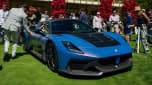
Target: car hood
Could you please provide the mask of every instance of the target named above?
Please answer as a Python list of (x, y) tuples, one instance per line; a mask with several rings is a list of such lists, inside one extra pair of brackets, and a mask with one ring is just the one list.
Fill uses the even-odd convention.
[(62, 34), (55, 37), (59, 42), (61, 42), (60, 46), (62, 43), (62, 41), (68, 41), (75, 45), (77, 47), (82, 51), (83, 51), (85, 56), (101, 57), (112, 56), (124, 54), (131, 53), (132, 51), (131, 47), (130, 46), (130, 45), (120, 38), (121, 39), (116, 38), (114, 38), (118, 36), (110, 35), (109, 35), (105, 33), (82, 33), (78, 34)]

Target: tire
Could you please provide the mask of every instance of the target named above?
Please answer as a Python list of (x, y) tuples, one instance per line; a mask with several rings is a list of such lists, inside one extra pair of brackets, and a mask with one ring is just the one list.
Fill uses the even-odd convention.
[(54, 71), (52, 72), (57, 72), (58, 68), (58, 59), (55, 47), (50, 41), (46, 46), (46, 52), (47, 60), (47, 64), (50, 70)]

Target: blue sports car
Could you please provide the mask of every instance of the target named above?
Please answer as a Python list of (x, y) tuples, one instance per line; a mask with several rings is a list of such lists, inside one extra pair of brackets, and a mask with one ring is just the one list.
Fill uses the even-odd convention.
[(125, 39), (118, 34), (117, 33), (105, 32), (100, 33), (96, 32), (89, 26), (78, 20), (66, 19), (55, 19), (57, 20), (52, 20), (40, 23), (35, 27), (30, 27), (31, 31), (33, 32), (33, 36), (30, 36), (25, 30), (23, 33), (23, 40), (24, 44), (23, 46), (24, 50), (29, 51), (34, 54), (39, 58), (47, 62), (48, 67), (53, 71), (58, 72), (64, 73), (72, 75), (87, 76), (100, 76), (105, 73), (115, 72), (126, 69), (131, 69), (132, 67), (132, 49)]

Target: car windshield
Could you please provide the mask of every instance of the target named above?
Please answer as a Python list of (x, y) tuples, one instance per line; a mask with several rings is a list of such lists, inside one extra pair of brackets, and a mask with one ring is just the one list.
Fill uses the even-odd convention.
[(72, 33), (87, 33), (94, 32), (94, 31), (91, 27), (86, 24), (82, 23), (81, 21), (75, 20), (60, 20), (58, 21), (53, 21), (51, 24), (51, 31), (53, 34), (57, 34)]

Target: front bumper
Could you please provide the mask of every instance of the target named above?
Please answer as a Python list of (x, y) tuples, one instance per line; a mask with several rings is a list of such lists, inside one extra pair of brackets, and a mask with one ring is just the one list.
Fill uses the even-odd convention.
[[(106, 58), (98, 59), (100, 60), (90, 61), (84, 61), (78, 60), (80, 61), (76, 60), (78, 61), (72, 60), (70, 61), (66, 69), (67, 70), (59, 71), (64, 73), (67, 74), (79, 76), (100, 76), (107, 73), (115, 72), (123, 70), (128, 68), (132, 68), (133, 61), (132, 60), (132, 54), (124, 54), (126, 55), (116, 56)], [(119, 58), (119, 62), (118, 60)]]

